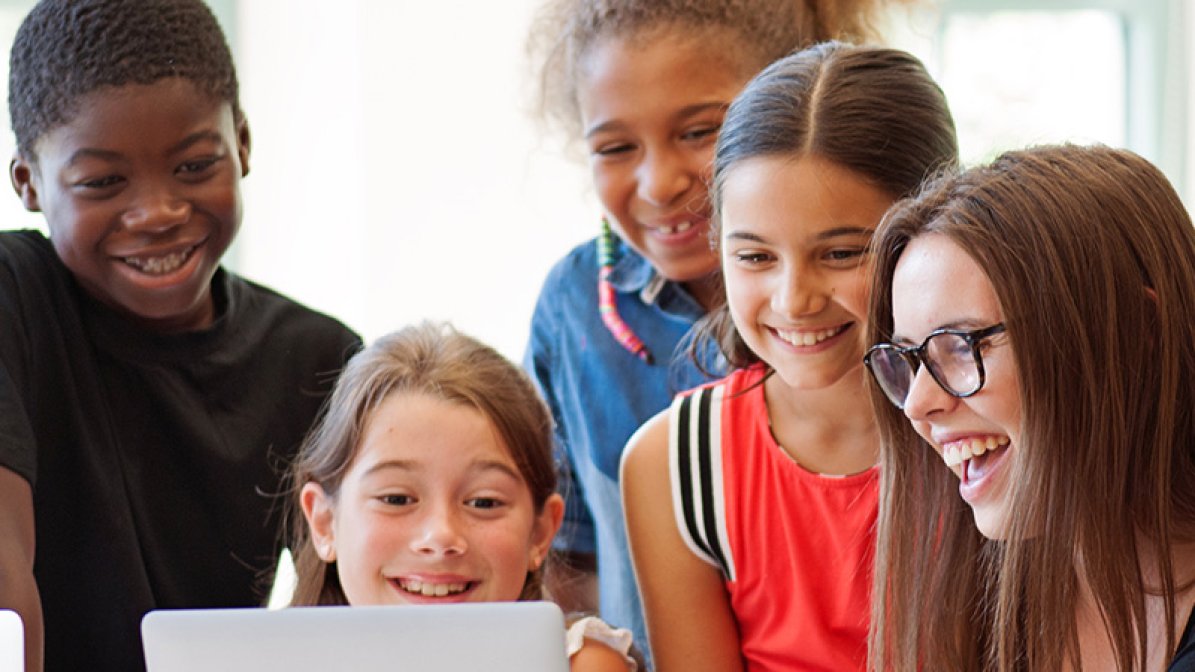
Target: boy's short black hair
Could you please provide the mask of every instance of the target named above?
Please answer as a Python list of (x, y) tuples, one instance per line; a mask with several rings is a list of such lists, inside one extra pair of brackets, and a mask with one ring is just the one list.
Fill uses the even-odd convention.
[(208, 6), (201, 0), (42, 0), (27, 14), (16, 36), (10, 53), (9, 114), (20, 154), (32, 158), (33, 145), (45, 132), (70, 121), (80, 97), (102, 87), (132, 84), (151, 84), (165, 78), (180, 77), (189, 80), (200, 89), (231, 103), (238, 124), (241, 119), (237, 79), (233, 60), (221, 28)]

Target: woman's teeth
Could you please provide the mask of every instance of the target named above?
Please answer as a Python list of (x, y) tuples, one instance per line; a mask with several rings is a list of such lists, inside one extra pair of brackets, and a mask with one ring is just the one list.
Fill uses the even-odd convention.
[(801, 347), (813, 346), (830, 338), (842, 332), (850, 324), (814, 332), (798, 332), (792, 331), (776, 330), (777, 335), (786, 342), (794, 346)]
[(416, 579), (400, 579), (396, 582), (404, 591), (428, 597), (442, 597), (463, 592), (468, 588), (469, 583), (437, 583), (439, 584), (426, 583)]
[(954, 467), (960, 465), (967, 460), (984, 454), (997, 448), (1001, 448), (1008, 445), (1011, 440), (1006, 436), (991, 436), (984, 438), (974, 438), (951, 442), (942, 445), (942, 456), (945, 463), (948, 467)]

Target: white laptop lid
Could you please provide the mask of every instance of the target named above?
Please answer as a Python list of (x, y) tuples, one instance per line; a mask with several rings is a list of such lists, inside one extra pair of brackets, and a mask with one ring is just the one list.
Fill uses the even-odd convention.
[(10, 610), (0, 610), (0, 672), (24, 672), (24, 642), (23, 623), (18, 614)]
[(245, 672), (278, 669), (290, 672), (376, 671), (511, 672), (568, 672), (563, 617), (558, 607), (548, 602), (509, 602), (501, 603), (375, 607), (315, 607), (279, 609), (166, 610), (149, 612), (142, 621), (142, 634), (148, 672)]

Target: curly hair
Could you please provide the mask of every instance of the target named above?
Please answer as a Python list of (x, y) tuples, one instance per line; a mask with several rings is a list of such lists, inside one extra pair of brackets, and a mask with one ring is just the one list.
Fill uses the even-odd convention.
[(172, 76), (189, 80), (201, 90), (228, 102), (238, 123), (242, 118), (234, 63), (221, 28), (208, 6), (201, 0), (42, 0), (30, 11), (19, 28), (10, 53), (9, 112), (19, 151), (30, 158), (36, 141), (48, 131), (71, 120), (82, 97), (102, 87), (153, 83)]
[(572, 137), (580, 136), (580, 113), (577, 101), (578, 84), (586, 56), (597, 43), (608, 37), (637, 39), (661, 29), (678, 29), (696, 37), (711, 38), (729, 47), (723, 52), (736, 56), (745, 80), (771, 62), (799, 48), (830, 39), (864, 42), (878, 38), (871, 21), (879, 4), (877, 0), (546, 0), (535, 20), (527, 45), (533, 63), (538, 67), (538, 112), (547, 125), (562, 128)]

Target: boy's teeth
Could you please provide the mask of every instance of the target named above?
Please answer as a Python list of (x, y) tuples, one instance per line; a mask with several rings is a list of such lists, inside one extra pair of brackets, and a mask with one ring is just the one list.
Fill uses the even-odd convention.
[(181, 252), (174, 253), (159, 257), (125, 257), (124, 262), (148, 275), (163, 275), (175, 271), (183, 265), (195, 248), (191, 247)]
[(776, 330), (781, 339), (795, 346), (810, 346), (815, 345), (836, 335), (846, 328), (846, 324), (841, 326), (816, 332), (797, 332)]
[(942, 456), (946, 465), (950, 467), (958, 466), (966, 460), (982, 455), (991, 450), (1008, 445), (1011, 440), (1006, 436), (989, 436), (961, 440), (943, 444)]
[(400, 579), (398, 583), (403, 590), (428, 597), (442, 597), (462, 592), (468, 587), (468, 583), (440, 583), (438, 584), (426, 583), (416, 579)]

